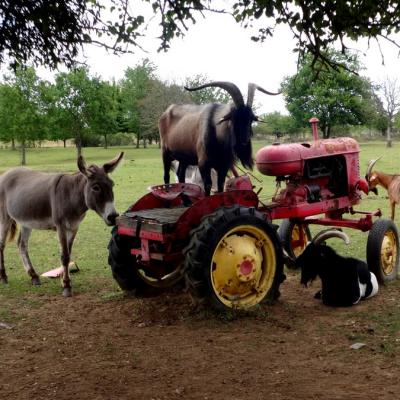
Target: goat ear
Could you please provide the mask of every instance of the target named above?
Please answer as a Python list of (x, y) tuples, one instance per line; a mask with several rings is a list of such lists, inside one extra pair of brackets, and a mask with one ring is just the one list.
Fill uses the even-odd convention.
[(319, 256), (321, 259), (325, 259), (331, 256), (331, 252), (329, 250), (328, 246), (325, 244), (324, 244), (320, 247), (320, 251)]
[(119, 164), (123, 158), (124, 152), (121, 152), (119, 155), (112, 160), (108, 162), (103, 165), (104, 172), (107, 174), (113, 172)]
[(231, 115), (232, 117), (231, 113), (228, 113), (217, 122), (217, 125), (221, 124), (221, 123), (231, 119)]
[(268, 123), (267, 121), (263, 120), (262, 120), (256, 115), (254, 115), (253, 121), (260, 123)]

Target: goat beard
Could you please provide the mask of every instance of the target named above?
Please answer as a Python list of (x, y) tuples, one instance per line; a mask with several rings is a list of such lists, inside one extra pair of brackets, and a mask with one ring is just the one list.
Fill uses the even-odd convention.
[(239, 159), (243, 166), (244, 167), (250, 170), (252, 170), (254, 165), (254, 160), (252, 156), (252, 145), (250, 140), (246, 145), (237, 144), (234, 149), (236, 157)]
[(309, 284), (316, 280), (319, 276), (319, 275), (318, 271), (311, 267), (311, 268), (308, 266), (301, 268), (301, 279), (300, 281), (303, 286), (308, 287), (308, 283)]

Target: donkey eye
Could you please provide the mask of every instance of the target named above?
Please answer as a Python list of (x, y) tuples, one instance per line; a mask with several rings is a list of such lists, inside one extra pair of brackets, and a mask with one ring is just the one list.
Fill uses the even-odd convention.
[(101, 189), (99, 185), (93, 185), (92, 188), (93, 191), (96, 192), (100, 192)]

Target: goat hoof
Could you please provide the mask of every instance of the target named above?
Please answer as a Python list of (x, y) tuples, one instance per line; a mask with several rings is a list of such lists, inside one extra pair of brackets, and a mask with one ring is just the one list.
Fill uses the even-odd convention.
[(38, 286), (36, 285), (41, 285), (41, 283), (39, 277), (33, 277), (31, 280), (32, 285)]
[(72, 295), (72, 289), (70, 288), (64, 288), (63, 291), (63, 296), (66, 297), (71, 297)]

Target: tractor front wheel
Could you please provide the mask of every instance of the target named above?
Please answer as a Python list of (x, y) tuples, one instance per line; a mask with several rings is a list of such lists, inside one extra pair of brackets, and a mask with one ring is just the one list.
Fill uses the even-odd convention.
[(136, 258), (130, 251), (133, 246), (133, 242), (134, 238), (127, 236), (119, 235), (116, 227), (114, 227), (112, 231), (112, 236), (108, 246), (109, 253), (108, 262), (111, 268), (113, 277), (116, 281), (121, 289), (126, 292), (130, 292), (136, 294), (142, 293), (146, 291), (147, 287), (146, 283), (138, 276)]
[(367, 248), (367, 261), (370, 271), (376, 275), (379, 282), (382, 283), (396, 279), (398, 270), (399, 260), (399, 240), (397, 228), (393, 221), (389, 220), (382, 219), (375, 221), (368, 235)]
[(264, 215), (254, 209), (240, 206), (235, 206), (230, 208), (221, 208), (203, 219), (199, 227), (192, 231), (189, 245), (185, 250), (185, 264), (186, 278), (190, 292), (199, 300), (206, 302), (215, 309), (221, 311), (226, 311), (230, 309), (248, 309), (266, 300), (273, 301), (279, 296), (279, 285), (284, 280), (282, 247), (275, 229), (272, 224), (265, 220)]
[[(309, 228), (307, 224), (303, 224), (292, 221), (289, 219), (283, 219), (280, 225), (279, 230), (279, 234), (283, 247), (291, 259), (294, 260), (303, 252), (307, 245), (311, 240), (312, 236)], [(286, 262), (286, 266), (291, 269), (295, 268), (295, 264), (292, 262)]]

